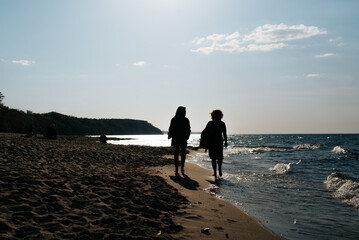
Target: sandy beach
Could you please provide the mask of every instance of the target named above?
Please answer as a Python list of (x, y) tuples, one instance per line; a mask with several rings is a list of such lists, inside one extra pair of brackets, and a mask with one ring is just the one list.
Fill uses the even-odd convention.
[[(163, 156), (173, 153), (170, 148), (162, 148), (100, 144), (96, 139), (83, 137), (61, 136), (54, 140), (39, 138), (26, 138), (18, 134), (6, 134), (0, 133), (0, 239), (280, 239), (264, 228), (253, 218), (247, 215), (232, 204), (223, 201), (202, 190), (208, 187), (213, 179), (208, 170), (190, 164), (186, 165), (186, 175), (175, 177), (173, 171), (172, 160)], [(201, 232), (206, 227), (209, 231)]]

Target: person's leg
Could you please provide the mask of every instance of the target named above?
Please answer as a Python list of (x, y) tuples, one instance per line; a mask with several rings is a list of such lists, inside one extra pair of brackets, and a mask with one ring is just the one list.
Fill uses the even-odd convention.
[(184, 168), (186, 155), (186, 146), (182, 146), (181, 149), (181, 171), (184, 172)]
[(218, 145), (218, 150), (217, 154), (218, 153), (217, 157), (218, 161), (218, 165), (219, 175), (221, 178), (222, 174), (222, 169), (223, 157), (224, 159), (223, 154), (223, 145), (222, 143), (219, 147)]
[(217, 168), (216, 170), (217, 166), (216, 168), (217, 163), (216, 165), (216, 159), (211, 159), (212, 163), (212, 167), (214, 172), (213, 176), (216, 178), (217, 178)]
[(217, 176), (216, 161), (215, 149), (214, 148), (210, 148), (209, 151), (209, 156), (211, 160), (212, 164), (212, 167), (214, 172), (213, 177), (214, 175), (216, 179)]
[(179, 152), (179, 146), (174, 146), (174, 160), (175, 168), (175, 172), (178, 173), (178, 168)]
[(223, 157), (222, 159), (218, 159), (218, 165), (219, 175), (221, 178), (222, 174), (222, 167)]

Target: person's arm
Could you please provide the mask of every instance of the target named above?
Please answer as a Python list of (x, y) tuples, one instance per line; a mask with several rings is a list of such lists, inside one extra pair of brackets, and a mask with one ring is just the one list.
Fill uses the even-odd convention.
[(191, 132), (190, 122), (186, 117), (187, 125), (187, 139), (189, 139)]
[(209, 141), (212, 139), (209, 139), (209, 128), (210, 122), (208, 122), (205, 128), (202, 132), (201, 135), (200, 144), (200, 148), (204, 148), (205, 150), (206, 153), (209, 147)]
[(223, 123), (223, 131), (224, 143), (225, 141), (224, 145), (227, 149), (228, 146), (227, 139), (227, 135), (226, 126), (224, 122)]
[(173, 119), (171, 119), (170, 126), (168, 132), (168, 139), (171, 139), (172, 138), (173, 130)]

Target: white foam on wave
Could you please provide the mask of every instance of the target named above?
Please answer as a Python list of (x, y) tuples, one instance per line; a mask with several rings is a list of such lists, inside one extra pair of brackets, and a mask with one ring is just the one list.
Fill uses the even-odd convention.
[(343, 148), (339, 146), (337, 146), (333, 148), (332, 151), (333, 152), (339, 154), (344, 154), (348, 152)]
[(279, 174), (285, 174), (290, 172), (290, 170), (292, 163), (285, 164), (283, 163), (278, 163), (280, 164), (276, 164), (273, 168), (268, 169), (271, 171), (273, 171)]
[(349, 205), (351, 205), (359, 209), (359, 184), (355, 179), (343, 174), (335, 173), (333, 173), (328, 176), (326, 181), (323, 182), (326, 184), (327, 189), (333, 191), (333, 195), (334, 197), (339, 199), (343, 202)]
[(297, 165), (301, 163), (301, 160), (300, 160), (296, 163), (289, 163), (287, 164), (283, 163), (279, 163), (274, 166), (275, 167), (268, 169), (271, 171), (273, 171), (279, 174), (285, 174), (289, 173), (292, 165), (295, 164)]
[(303, 149), (314, 149), (312, 150), (323, 148), (323, 146), (321, 145), (303, 144), (299, 144), (301, 145), (297, 145), (292, 148), (298, 150)]
[(209, 193), (212, 195), (216, 196), (217, 198), (221, 199), (224, 197), (218, 194), (219, 188), (219, 187), (214, 184), (211, 184), (209, 187), (204, 189), (204, 191), (205, 191)]
[(283, 151), (284, 149), (285, 148), (266, 146), (235, 146), (233, 147), (229, 147), (228, 150), (229, 155), (244, 154), (254, 154), (266, 152), (277, 151)]

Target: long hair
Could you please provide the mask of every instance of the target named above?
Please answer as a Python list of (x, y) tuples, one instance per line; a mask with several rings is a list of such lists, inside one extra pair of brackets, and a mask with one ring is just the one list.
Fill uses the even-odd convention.
[(186, 114), (186, 108), (182, 106), (179, 106), (177, 109), (175, 116), (177, 118), (184, 118)]

